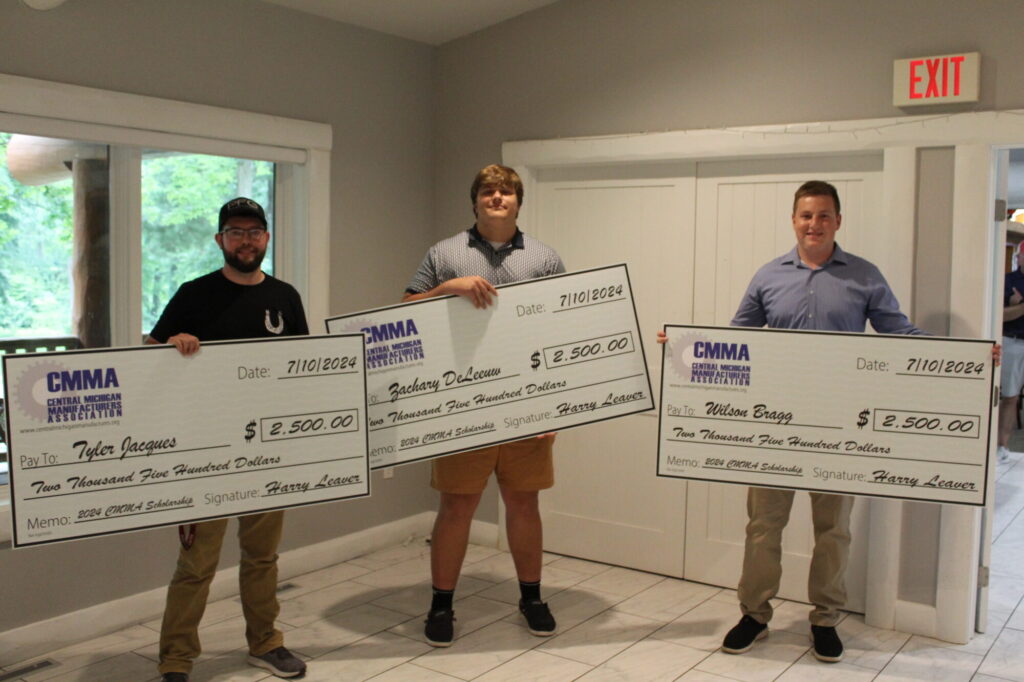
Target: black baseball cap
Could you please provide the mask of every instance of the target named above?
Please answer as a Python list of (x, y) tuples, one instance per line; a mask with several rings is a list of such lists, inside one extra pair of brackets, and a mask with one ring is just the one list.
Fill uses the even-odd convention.
[(239, 216), (256, 218), (260, 221), (265, 229), (268, 227), (266, 216), (264, 210), (260, 204), (253, 200), (245, 197), (239, 197), (229, 201), (222, 206), (219, 213), (219, 226), (218, 231), (222, 231), (228, 219)]

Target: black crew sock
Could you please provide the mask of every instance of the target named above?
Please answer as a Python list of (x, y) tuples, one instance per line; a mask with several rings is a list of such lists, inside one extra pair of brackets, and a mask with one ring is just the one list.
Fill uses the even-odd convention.
[(452, 610), (454, 590), (443, 590), (433, 587), (432, 590), (432, 601), (430, 611), (445, 610)]
[(521, 594), (521, 599), (525, 602), (536, 601), (540, 601), (540, 581), (532, 582), (527, 582), (519, 581), (519, 585)]

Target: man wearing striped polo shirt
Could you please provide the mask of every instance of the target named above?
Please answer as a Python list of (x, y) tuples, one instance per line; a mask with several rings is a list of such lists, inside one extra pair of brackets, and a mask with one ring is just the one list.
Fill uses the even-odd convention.
[[(506, 510), (506, 531), (522, 594), (518, 605), (530, 632), (538, 637), (554, 635), (556, 624), (547, 605), (540, 598), (542, 554), (542, 528), (538, 505), (539, 491), (554, 485), (552, 446), (554, 434), (542, 436), (434, 459), (431, 485), (441, 493), (440, 505), (433, 529), (431, 545), (432, 601), (425, 625), (425, 640), (435, 647), (450, 647), (454, 632), (453, 596), (466, 552), (472, 519), (491, 473), (495, 473)], [(514, 169), (492, 164), (478, 172), (469, 192), (477, 222), (473, 227), (432, 246), (405, 291), (404, 302), (446, 295), (465, 296), (476, 308), (487, 308), (498, 294), (494, 286), (566, 272), (561, 260), (553, 249), (522, 233), (515, 223), (523, 198), (523, 183)]]

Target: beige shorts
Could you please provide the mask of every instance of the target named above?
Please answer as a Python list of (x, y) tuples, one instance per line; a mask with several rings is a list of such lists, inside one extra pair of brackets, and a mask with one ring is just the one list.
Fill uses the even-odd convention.
[(539, 438), (535, 437), (439, 458), (433, 460), (431, 486), (444, 493), (463, 494), (475, 494), (484, 491), (492, 471), (496, 474), (499, 485), (509, 490), (525, 492), (542, 490), (554, 486), (554, 476), (552, 450), (552, 437)]

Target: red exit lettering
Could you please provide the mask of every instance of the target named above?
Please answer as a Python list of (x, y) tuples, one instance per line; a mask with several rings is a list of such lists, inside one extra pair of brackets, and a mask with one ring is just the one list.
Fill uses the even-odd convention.
[[(953, 56), (930, 59), (915, 59), (910, 61), (909, 95), (910, 99), (924, 99), (960, 95), (961, 81), (961, 65), (966, 58), (962, 55)], [(925, 82), (923, 91), (919, 88), (922, 82)]]

